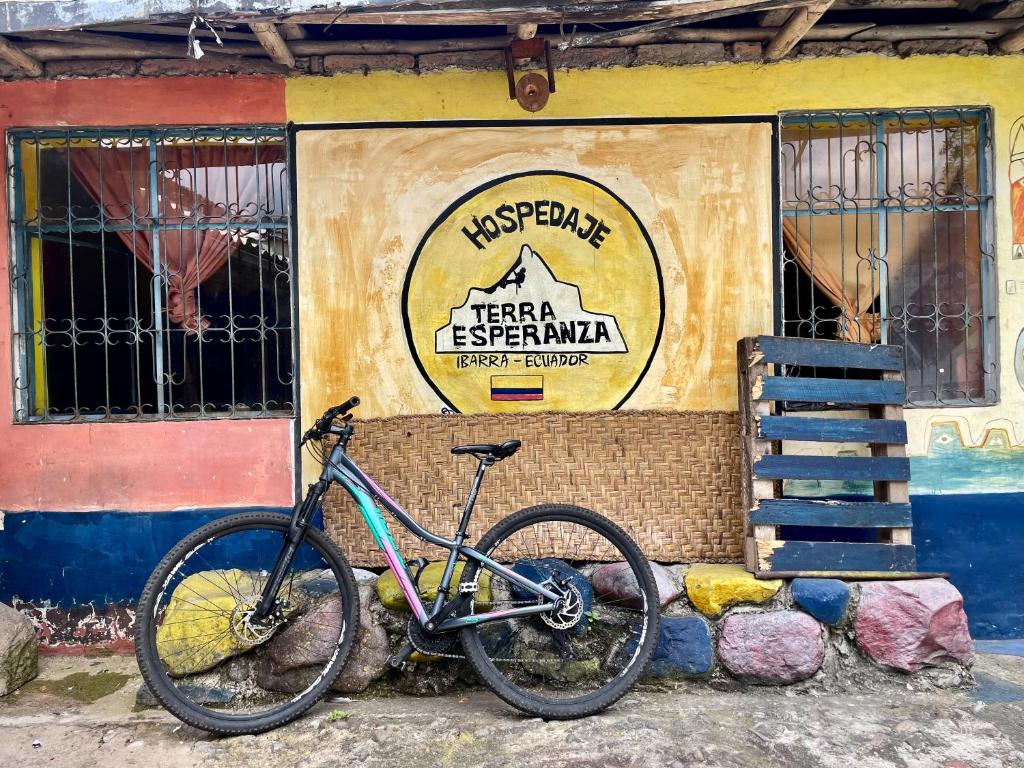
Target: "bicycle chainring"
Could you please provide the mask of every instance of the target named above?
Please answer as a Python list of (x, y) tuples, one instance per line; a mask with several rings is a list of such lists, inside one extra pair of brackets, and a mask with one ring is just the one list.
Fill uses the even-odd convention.
[(433, 656), (452, 657), (461, 658), (461, 647), (457, 636), (454, 632), (444, 633), (435, 633), (425, 630), (413, 616), (409, 619), (407, 632), (409, 640), (416, 650), (426, 655)]

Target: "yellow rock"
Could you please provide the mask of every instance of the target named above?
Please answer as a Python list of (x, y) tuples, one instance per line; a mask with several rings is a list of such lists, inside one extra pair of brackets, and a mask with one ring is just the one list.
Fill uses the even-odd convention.
[(758, 580), (740, 565), (728, 564), (693, 564), (688, 570), (685, 577), (685, 583), (687, 594), (692, 604), (702, 613), (711, 617), (719, 616), (728, 606), (740, 603), (761, 603), (773, 597), (782, 586), (782, 580)]
[[(408, 612), (409, 608), (401, 589), (393, 573), (389, 569), (377, 579), (376, 587), (378, 596), (382, 604), (388, 609)], [(428, 564), (421, 574), (418, 582), (420, 599), (426, 602), (431, 601), (436, 597), (438, 588), (446, 562), (434, 562)], [(489, 589), (491, 573), (481, 568), (478, 574), (479, 587), (475, 597), (477, 605), (490, 602), (490, 593)], [(450, 590), (450, 596), (455, 597), (465, 563), (459, 562), (455, 564)]]
[(198, 572), (186, 578), (175, 588), (156, 636), (158, 654), (172, 676), (180, 676), (208, 670), (222, 661), (251, 647), (236, 636), (231, 629), (231, 616), (243, 596), (246, 600), (259, 594), (250, 573), (236, 569)]

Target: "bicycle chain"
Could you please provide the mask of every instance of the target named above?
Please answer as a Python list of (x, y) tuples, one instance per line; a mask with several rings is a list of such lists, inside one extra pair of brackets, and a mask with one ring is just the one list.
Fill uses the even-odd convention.
[[(410, 642), (417, 651), (423, 654), (428, 655), (434, 658), (440, 658), (460, 660), (466, 660), (465, 656), (461, 654), (441, 653), (436, 653), (422, 649), (416, 644), (411, 632), (406, 634), (408, 634)], [(488, 601), (487, 605), (533, 605), (537, 601), (529, 600), (523, 601)], [(498, 658), (491, 661), (512, 662), (527, 662), (536, 659), (516, 658)]]

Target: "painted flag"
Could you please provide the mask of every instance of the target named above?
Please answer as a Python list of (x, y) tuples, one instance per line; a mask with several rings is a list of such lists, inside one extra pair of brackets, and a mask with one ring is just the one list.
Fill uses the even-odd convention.
[(543, 375), (496, 375), (491, 377), (490, 400), (495, 401), (538, 401), (543, 400)]

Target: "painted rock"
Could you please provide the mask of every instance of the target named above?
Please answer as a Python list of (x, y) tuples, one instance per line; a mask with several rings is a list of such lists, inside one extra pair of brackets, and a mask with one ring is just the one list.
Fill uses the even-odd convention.
[(711, 671), (714, 661), (714, 648), (709, 627), (705, 619), (695, 616), (663, 617), (660, 624), (659, 639), (645, 676), (649, 678), (660, 678), (667, 679), (698, 676), (706, 674)]
[[(630, 566), (625, 561), (601, 566), (591, 576), (594, 591), (605, 601), (640, 609), (642, 604), (637, 581)], [(681, 589), (670, 572), (662, 566), (654, 562), (650, 563), (658, 589), (660, 606), (664, 607), (680, 595)]]
[[(592, 609), (594, 595), (594, 589), (591, 583), (585, 575), (562, 560), (554, 558), (519, 559), (512, 567), (515, 572), (535, 582), (540, 583), (556, 574), (563, 578), (568, 577), (571, 585), (575, 586), (579, 591), (583, 601), (584, 614)], [(512, 586), (511, 592), (513, 600), (528, 600), (537, 599), (534, 594), (517, 586)]]
[(251, 648), (231, 631), (231, 616), (241, 602), (240, 596), (250, 598), (260, 593), (251, 573), (237, 569), (200, 571), (187, 577), (172, 592), (162, 623), (156, 634), (156, 642), (162, 660), (171, 675), (178, 676), (206, 671), (228, 658)]
[(974, 645), (969, 633), (962, 597), (956, 588), (944, 579), (915, 580), (863, 583), (855, 624), (857, 645), (867, 656), (884, 665), (909, 672), (951, 661), (971, 665), (975, 659)]
[(38, 642), (31, 622), (26, 616), (10, 606), (0, 602), (0, 697), (10, 693), (36, 677), (38, 673)]
[[(335, 592), (321, 598), (305, 613), (277, 634), (267, 643), (256, 665), (256, 681), (260, 687), (270, 690), (294, 693), (305, 689), (322, 670), (325, 663), (334, 652), (340, 630), (341, 616), (340, 596)], [(359, 586), (360, 600), (360, 613), (356, 636), (349, 656), (342, 673), (331, 688), (346, 693), (356, 693), (365, 690), (371, 682), (384, 672), (390, 652), (387, 635), (383, 627), (375, 622), (371, 610), (373, 599), (373, 583), (361, 582)]]
[(688, 597), (694, 606), (707, 616), (717, 617), (729, 606), (741, 603), (761, 603), (773, 597), (782, 586), (782, 580), (758, 580), (740, 565), (724, 564), (694, 564), (688, 570), (685, 577), (685, 584)]
[[(410, 612), (409, 607), (401, 588), (392, 572), (388, 570), (377, 578), (376, 585), (377, 595), (383, 605), (390, 610)], [(445, 566), (445, 562), (439, 561), (430, 563), (423, 569), (418, 581), (418, 590), (421, 600), (428, 602), (435, 598)], [(490, 601), (489, 586), (491, 576), (490, 572), (481, 569), (478, 575), (479, 588), (476, 597), (477, 604), (486, 603)], [(452, 596), (456, 595), (465, 562), (457, 562), (452, 577), (450, 592)]]
[(849, 585), (839, 579), (820, 579), (798, 578), (793, 580), (791, 587), (794, 602), (805, 611), (820, 621), (830, 625), (838, 625), (846, 614), (851, 592)]
[(796, 611), (780, 611), (765, 613), (745, 613), (731, 615), (724, 620), (718, 647), (719, 656), (726, 669), (736, 677), (749, 682), (765, 684), (788, 684), (809, 678), (817, 672), (823, 662), (825, 649), (821, 625), (809, 615)]

